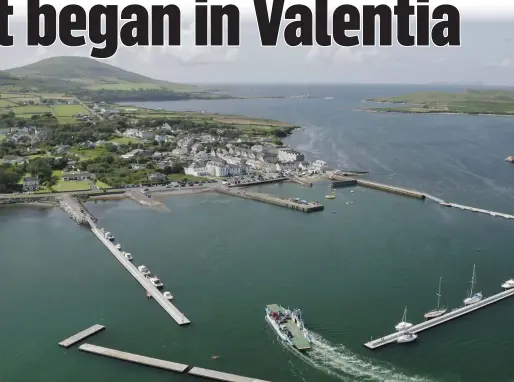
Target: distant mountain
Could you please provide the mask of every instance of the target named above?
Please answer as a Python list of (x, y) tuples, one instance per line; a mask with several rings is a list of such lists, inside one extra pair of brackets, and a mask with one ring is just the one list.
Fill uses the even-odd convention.
[(232, 98), (225, 95), (211, 93), (197, 86), (169, 82), (155, 79), (135, 73), (86, 57), (65, 56), (45, 59), (32, 64), (7, 70), (0, 73), (0, 88), (8, 86), (9, 91), (26, 92), (33, 91), (54, 92), (72, 94), (79, 97), (86, 97), (96, 101), (109, 101), (113, 102), (126, 101), (157, 101), (195, 99), (209, 99)]

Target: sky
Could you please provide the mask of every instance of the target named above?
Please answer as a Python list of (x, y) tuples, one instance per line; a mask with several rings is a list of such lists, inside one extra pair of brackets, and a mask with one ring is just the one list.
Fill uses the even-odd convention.
[[(209, 4), (237, 4), (242, 13), (241, 30), (241, 45), (237, 47), (194, 47), (194, 17), (192, 0), (167, 1), (155, 0), (144, 4), (175, 4), (180, 6), (182, 13), (182, 47), (120, 47), (116, 56), (102, 61), (122, 68), (156, 78), (176, 82), (203, 84), (212, 83), (351, 83), (437, 83), (503, 85), (514, 86), (514, 4), (503, 0), (491, 0), (488, 5), (474, 0), (463, 1), (457, 0), (446, 2), (457, 7), (461, 14), (461, 47), (356, 47), (350, 48), (334, 45), (330, 47), (288, 47), (280, 37), (278, 47), (261, 47), (252, 0), (215, 1), (209, 0)], [(1, 47), (0, 70), (24, 65), (52, 56), (89, 56), (92, 45), (76, 48), (70, 48), (57, 43), (49, 47), (26, 47), (26, 0), (10, 0), (10, 4), (14, 6), (15, 14), (10, 21), (10, 32), (15, 38), (15, 47)], [(328, 0), (332, 8), (347, 3), (355, 5), (384, 3), (394, 5), (395, 1), (356, 1)], [(120, 9), (132, 2), (127, 0), (107, 0), (103, 4), (116, 4)], [(59, 0), (40, 0), (58, 8), (71, 3)], [(295, 1), (287, 0), (286, 6), (303, 2), (314, 9), (314, 0)], [(80, 4), (86, 9), (96, 2), (81, 0)], [(445, 2), (431, 0), (430, 5), (434, 7)], [(282, 26), (288, 25), (284, 19)]]

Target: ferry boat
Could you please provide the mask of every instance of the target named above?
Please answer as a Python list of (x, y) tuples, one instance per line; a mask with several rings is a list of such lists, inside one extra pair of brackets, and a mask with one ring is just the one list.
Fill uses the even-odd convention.
[(473, 294), (473, 288), (476, 283), (475, 266), (474, 264), (473, 270), (473, 274), (471, 282), (471, 287), (470, 289), (468, 298), (464, 299), (463, 301), (466, 306), (471, 305), (477, 303), (482, 300), (483, 296), (481, 292), (480, 292)]
[(505, 290), (514, 288), (514, 279), (510, 279), (508, 280), (502, 284), (502, 288), (505, 289)]
[(311, 341), (309, 333), (305, 326), (299, 309), (292, 310), (286, 309), (277, 304), (270, 304), (265, 307), (265, 318), (266, 320), (276, 332), (280, 339), (290, 346), (300, 351), (305, 351), (311, 349)]

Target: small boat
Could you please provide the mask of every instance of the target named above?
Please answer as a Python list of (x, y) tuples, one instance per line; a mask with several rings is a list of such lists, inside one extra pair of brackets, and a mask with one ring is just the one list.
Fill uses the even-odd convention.
[(508, 280), (502, 284), (502, 288), (508, 290), (506, 289), (510, 289), (514, 288), (514, 279), (510, 279)]
[(171, 300), (173, 299), (173, 297), (169, 291), (165, 291), (163, 294), (163, 295), (166, 299)]
[(151, 292), (146, 292), (146, 295), (149, 300), (151, 297), (152, 297), (150, 293)]
[(406, 306), (402, 317), (402, 321), (395, 326), (395, 329), (398, 331), (403, 331), (408, 329), (412, 327), (413, 325), (410, 323), (406, 321), (407, 317), (407, 308)]
[(138, 267), (138, 270), (144, 275), (149, 275), (151, 273), (148, 268), (145, 267), (147, 266), (142, 265)]
[(333, 210), (332, 213), (335, 214), (336, 212), (337, 211)]
[(351, 189), (350, 193), (354, 193), (353, 189), (352, 191)]
[(465, 305), (471, 305), (477, 303), (482, 300), (483, 296), (481, 292), (480, 292), (473, 294), (473, 288), (476, 283), (475, 266), (474, 264), (473, 270), (473, 274), (471, 282), (471, 287), (469, 292), (469, 296), (465, 299), (463, 301)]
[(156, 287), (158, 288), (162, 288), (164, 286), (160, 279), (156, 277), (153, 277), (149, 279), (152, 284)]
[(438, 317), (443, 315), (447, 312), (447, 308), (444, 306), (440, 307), (441, 289), (441, 285), (442, 277), (440, 277), (439, 284), (439, 291), (437, 295), (438, 296), (437, 303), (437, 308), (425, 313), (424, 317), (427, 320)]
[(324, 197), (326, 197), (326, 199), (335, 199), (335, 191), (331, 188), (333, 187), (329, 187), (329, 191), (330, 193)]
[(118, 242), (115, 246), (115, 248), (119, 250), (120, 248), (121, 250), (121, 244), (119, 243)]
[(405, 332), (397, 338), (397, 343), (407, 343), (415, 341), (417, 339), (417, 335), (415, 333)]
[(133, 256), (129, 253), (125, 253), (124, 255), (127, 260), (131, 261), (133, 260)]
[(110, 232), (106, 232), (105, 234), (105, 238), (111, 241), (114, 241), (115, 238), (114, 237)]

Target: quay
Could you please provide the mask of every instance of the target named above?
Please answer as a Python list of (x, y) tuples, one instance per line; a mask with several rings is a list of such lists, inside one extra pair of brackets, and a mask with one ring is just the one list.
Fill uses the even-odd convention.
[[(474, 304), (455, 309), (441, 316), (421, 323), (413, 326), (407, 331), (413, 333), (418, 333), (429, 329), (463, 316), (479, 309), (490, 305), (506, 298), (514, 295), (514, 289), (510, 289), (486, 298)], [(401, 333), (397, 332), (375, 340), (371, 340), (363, 345), (372, 350), (396, 342)]]
[(425, 195), (421, 192), (404, 188), (392, 186), (360, 179), (356, 180), (357, 185), (365, 187), (384, 191), (401, 195), (418, 199), (425, 199)]
[(152, 367), (180, 373), (186, 373), (193, 376), (206, 378), (219, 381), (230, 382), (270, 382), (263, 380), (236, 375), (197, 367), (192, 367), (188, 365), (163, 360), (135, 354), (89, 344), (84, 344), (78, 347), (80, 351), (103, 356), (133, 363)]
[(271, 179), (267, 180), (255, 181), (246, 183), (230, 184), (228, 186), (229, 188), (246, 187), (258, 185), (274, 183), (281, 182), (289, 179), (284, 177), (284, 178)]
[(313, 183), (299, 178), (297, 177), (293, 177), (289, 178), (289, 181), (302, 185), (302, 186), (311, 187), (313, 186)]
[(233, 191), (227, 188), (217, 188), (216, 190), (217, 192), (233, 196), (237, 196), (243, 198), (251, 200), (259, 201), (292, 209), (304, 212), (311, 212), (320, 211), (324, 210), (324, 206), (318, 203), (314, 203), (302, 204), (292, 200), (285, 198), (261, 193), (245, 191)]
[(67, 348), (86, 338), (87, 338), (105, 329), (105, 326), (96, 324), (90, 327), (64, 340), (60, 342), (59, 343), (60, 346)]
[(344, 180), (337, 180), (332, 182), (332, 187), (335, 188), (341, 187), (356, 186), (358, 185), (358, 183), (356, 179), (348, 179)]
[(153, 207), (161, 207), (165, 206), (159, 201), (151, 197), (149, 198), (143, 194), (139, 189), (136, 190), (133, 190), (127, 191), (127, 195), (133, 200), (137, 202), (139, 204), (144, 206)]
[(92, 221), (90, 220), (91, 230), (113, 255), (125, 268), (161, 306), (175, 321), (178, 325), (186, 325), (191, 323), (185, 316), (172, 302), (165, 298), (161, 292), (128, 260), (119, 250), (114, 247), (116, 246), (104, 237), (104, 236)]

